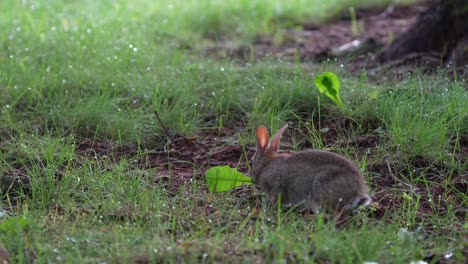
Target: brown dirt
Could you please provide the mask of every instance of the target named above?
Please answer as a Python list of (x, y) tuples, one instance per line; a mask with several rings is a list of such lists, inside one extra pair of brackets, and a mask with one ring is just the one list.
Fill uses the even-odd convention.
[[(390, 6), (385, 9), (376, 9), (358, 10), (356, 19), (357, 31), (353, 33), (351, 21), (347, 13), (337, 21), (323, 25), (299, 24), (293, 29), (284, 29), (273, 35), (258, 36), (254, 42), (248, 45), (236, 44), (226, 38), (218, 38), (210, 44), (206, 44), (202, 51), (203, 55), (219, 57), (229, 57), (243, 61), (271, 57), (293, 62), (298, 59), (303, 63), (314, 63), (329, 60), (334, 60), (349, 71), (359, 71), (363, 68), (367, 69), (370, 78), (379, 72), (391, 70), (391, 76), (400, 79), (409, 72), (420, 70), (431, 72), (443, 65), (437, 54), (413, 54), (381, 64), (376, 59), (379, 52), (388, 45), (399, 35), (408, 29), (416, 20), (418, 16), (430, 7), (430, 1), (408, 6)], [(451, 60), (456, 62), (458, 76), (465, 76), (468, 53), (463, 42), (457, 46), (454, 52), (455, 56)], [(357, 41), (360, 43), (358, 48), (350, 48), (351, 44)], [(448, 68), (454, 64), (446, 64)]]
[[(363, 10), (357, 11), (357, 25), (358, 31), (353, 34), (351, 21), (348, 17), (323, 26), (306, 24), (298, 25), (299, 29), (289, 29), (283, 30), (276, 36), (262, 36), (257, 38), (253, 45), (254, 56), (258, 58), (269, 56), (293, 60), (297, 56), (304, 61), (319, 61), (325, 58), (334, 57), (333, 51), (342, 46), (356, 39), (365, 40), (370, 40), (373, 44), (369, 51), (374, 52), (380, 48), (388, 44), (390, 40), (404, 31), (416, 20), (417, 16), (428, 8), (428, 3), (424, 3), (411, 6), (399, 7), (391, 6), (383, 10)], [(204, 51), (207, 54), (222, 55), (226, 55), (234, 57), (248, 59), (251, 55), (252, 50), (245, 46), (237, 46), (227, 40), (208, 45)]]

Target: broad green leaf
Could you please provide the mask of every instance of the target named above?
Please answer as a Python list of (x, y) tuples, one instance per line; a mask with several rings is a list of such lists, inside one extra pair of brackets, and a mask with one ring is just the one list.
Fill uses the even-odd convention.
[(343, 109), (343, 105), (340, 96), (339, 87), (340, 89), (340, 83), (338, 77), (332, 72), (324, 72), (323, 74), (316, 77), (314, 81), (315, 84), (321, 93), (325, 93), (325, 95), (329, 97), (340, 109)]
[(239, 172), (235, 169), (231, 168), (228, 166), (217, 166), (209, 169), (205, 172), (205, 176), (208, 186), (209, 190), (212, 192), (221, 192), (228, 191), (243, 184), (252, 184), (253, 182), (251, 178), (246, 176)]

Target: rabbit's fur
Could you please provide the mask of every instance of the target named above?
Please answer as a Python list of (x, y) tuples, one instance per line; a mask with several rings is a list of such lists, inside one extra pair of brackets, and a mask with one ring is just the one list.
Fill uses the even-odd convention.
[(296, 206), (304, 210), (309, 210), (313, 213), (317, 213), (321, 208), (337, 215), (360, 206), (367, 206), (372, 202), (368, 192), (368, 188), (363, 177), (355, 164), (343, 156), (331, 152), (314, 150), (295, 153), (278, 154), (280, 138), (287, 126), (287, 124), (275, 134), (270, 143), (267, 129), (263, 125), (257, 128), (257, 149), (252, 161), (252, 165), (249, 173), (257, 186), (268, 194), (274, 202), (280, 193), (281, 203), (291, 206)]

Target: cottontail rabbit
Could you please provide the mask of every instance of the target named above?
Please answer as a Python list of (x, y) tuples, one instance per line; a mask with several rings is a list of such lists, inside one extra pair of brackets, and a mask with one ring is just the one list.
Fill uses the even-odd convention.
[(281, 201), (284, 205), (295, 206), (303, 210), (309, 210), (313, 213), (317, 213), (320, 209), (324, 209), (333, 214), (339, 215), (344, 211), (348, 211), (360, 206), (368, 206), (371, 202), (366, 183), (357, 166), (343, 156), (331, 152), (314, 150), (295, 153), (278, 153), (281, 135), (288, 126), (287, 124), (275, 133), (270, 143), (268, 130), (263, 126), (257, 127), (257, 149), (252, 161), (252, 165), (249, 173), (257, 186), (268, 194), (274, 202), (280, 193)]

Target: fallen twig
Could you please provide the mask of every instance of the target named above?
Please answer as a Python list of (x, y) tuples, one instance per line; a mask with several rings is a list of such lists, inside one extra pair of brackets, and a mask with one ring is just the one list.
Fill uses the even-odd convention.
[(157, 110), (154, 111), (154, 112), (158, 121), (163, 129), (167, 138), (169, 141), (169, 145), (172, 144), (173, 139), (170, 135), (169, 131), (164, 124), (160, 118)]
[(387, 154), (383, 157), (383, 161), (386, 163), (389, 174), (394, 180), (394, 181), (399, 183), (409, 188), (411, 190), (409, 191), (414, 191), (414, 189), (412, 185), (401, 180), (396, 177), (392, 171), (389, 159), (389, 154)]

